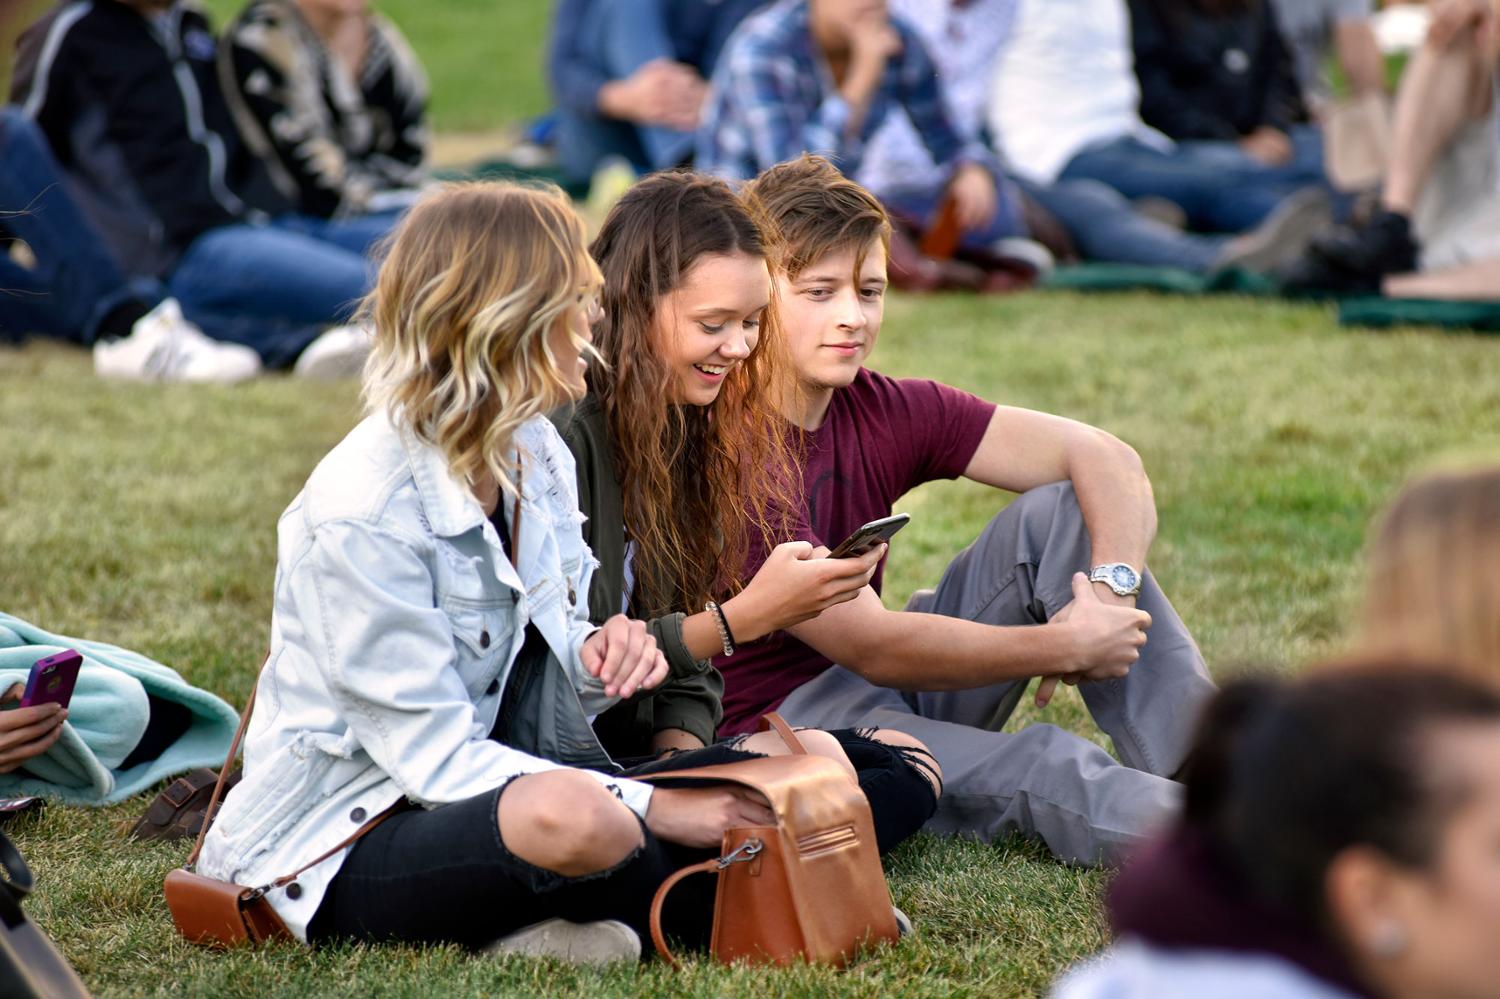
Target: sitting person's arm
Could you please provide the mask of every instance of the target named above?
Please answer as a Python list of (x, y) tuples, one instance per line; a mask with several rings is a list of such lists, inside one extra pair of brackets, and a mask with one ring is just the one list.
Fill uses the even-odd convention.
[[(490, 740), (457, 668), (452, 626), (445, 612), (434, 605), (432, 576), (418, 540), (360, 523), (336, 522), (319, 527), (310, 549), (287, 571), (278, 600), (292, 603), (335, 710), (370, 757), (412, 801), (431, 807), (470, 796), (476, 777), (496, 787), (517, 774), (559, 769), (559, 765)], [(590, 772), (600, 783), (619, 786), (624, 802), (643, 817), (650, 801), (649, 787)], [(582, 641), (575, 625), (570, 639), (584, 666), (612, 655), (603, 635)], [(619, 667), (636, 676), (646, 657), (628, 659), (619, 648)], [(660, 658), (651, 644), (651, 660)]]
[[(1150, 616), (1127, 605), (1134, 602), (1075, 577), (1073, 604), (1043, 626), (998, 627), (940, 615), (886, 610), (873, 590), (866, 589), (858, 598), (788, 630), (827, 657), (877, 684), (906, 689), (960, 689), (1045, 674), (1071, 674), (1090, 680), (1124, 676), (1137, 657)], [(1122, 561), (1140, 568), (1155, 533), (1156, 517), (1149, 483), (1133, 450), (1109, 434), (1075, 421), (1011, 407), (998, 407), (964, 473), (966, 478), (1018, 492), (1055, 481), (1071, 479), (1090, 533), (1093, 562)]]
[[(585, 18), (602, 16), (599, 9), (602, 5), (585, 0), (561, 0), (554, 11), (548, 48), (548, 75), (553, 95), (560, 105), (582, 114), (590, 114), (647, 125), (689, 130), (696, 127), (705, 84), (693, 68), (677, 62), (665, 43), (658, 57), (649, 60), (625, 78), (615, 78), (596, 56), (578, 44), (582, 34), (580, 26)], [(631, 16), (662, 16), (658, 5), (653, 4), (632, 4)], [(665, 39), (666, 27), (663, 23), (655, 33)]]

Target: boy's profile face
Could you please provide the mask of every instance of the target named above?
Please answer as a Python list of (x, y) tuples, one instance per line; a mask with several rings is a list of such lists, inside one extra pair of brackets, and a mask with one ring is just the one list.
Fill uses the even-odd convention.
[(885, 249), (878, 237), (865, 248), (864, 258), (856, 275), (856, 246), (833, 251), (804, 268), (794, 279), (782, 271), (777, 274), (778, 306), (799, 380), (810, 389), (838, 388), (849, 385), (874, 347), (880, 329), (887, 282)]

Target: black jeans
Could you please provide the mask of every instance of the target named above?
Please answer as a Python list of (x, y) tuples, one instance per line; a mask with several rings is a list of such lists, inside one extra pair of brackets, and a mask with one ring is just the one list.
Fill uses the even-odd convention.
[[(497, 808), (507, 785), (462, 801), (430, 810), (414, 808), (391, 817), (355, 844), (332, 882), (307, 931), (310, 944), (340, 939), (456, 944), (478, 949), (513, 931), (552, 917), (581, 922), (615, 918), (631, 926), (648, 942), (648, 910), (655, 890), (673, 871), (711, 856), (716, 851), (687, 848), (658, 839), (642, 823), (643, 845), (611, 868), (572, 879), (538, 867), (511, 854), (500, 835)], [(882, 853), (918, 829), (935, 810), (936, 796), (918, 768), (926, 765), (919, 755), (871, 741), (864, 733), (848, 730), (834, 733), (855, 765), (871, 806)], [(666, 932), (689, 943), (706, 943), (711, 926), (715, 878), (687, 878), (663, 913)], [(631, 766), (624, 776), (713, 765), (753, 757), (732, 741)]]

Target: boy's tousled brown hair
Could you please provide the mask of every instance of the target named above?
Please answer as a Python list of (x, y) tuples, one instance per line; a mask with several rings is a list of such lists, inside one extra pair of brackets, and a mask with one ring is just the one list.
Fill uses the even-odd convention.
[(767, 219), (768, 235), (775, 245), (775, 264), (793, 280), (806, 268), (831, 253), (854, 247), (856, 275), (862, 266), (867, 249), (877, 237), (888, 254), (892, 228), (887, 213), (872, 193), (840, 172), (830, 161), (819, 155), (807, 154), (771, 167), (745, 186), (744, 196)]

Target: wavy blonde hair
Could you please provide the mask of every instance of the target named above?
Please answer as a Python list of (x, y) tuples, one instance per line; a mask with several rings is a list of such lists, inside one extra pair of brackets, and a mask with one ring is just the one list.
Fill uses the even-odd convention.
[[(367, 412), (381, 410), (442, 451), (455, 478), (471, 485), (488, 472), (504, 491), (516, 494), (510, 459), (512, 438), (522, 423), (574, 397), (576, 391), (559, 366), (547, 336), (581, 300), (597, 295), (603, 281), (587, 249), (586, 230), (565, 195), (557, 188), (489, 182), (449, 185), (415, 204), (388, 240), (375, 286), (362, 305), (361, 314), (374, 331), (374, 345), (364, 373), (363, 396)], [(587, 340), (569, 325), (569, 334), (586, 356), (595, 356)]]
[(1500, 462), (1464, 470), (1442, 470), (1419, 477), (1405, 487), (1377, 523), (1367, 556), (1368, 576), (1361, 640), (1364, 648), (1427, 660), (1460, 662), (1500, 680)]

